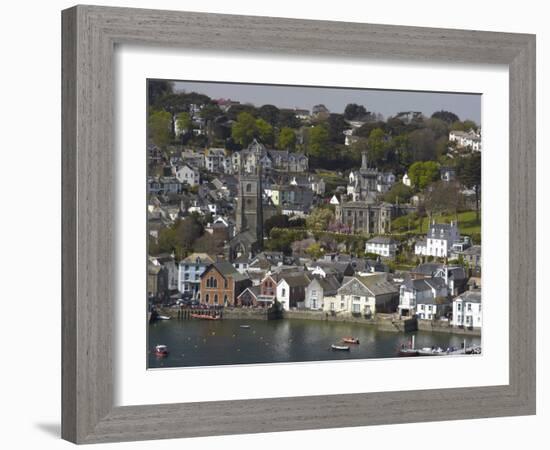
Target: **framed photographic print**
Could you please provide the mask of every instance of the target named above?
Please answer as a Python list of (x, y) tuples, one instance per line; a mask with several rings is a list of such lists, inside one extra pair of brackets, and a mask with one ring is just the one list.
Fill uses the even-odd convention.
[(530, 35), (84, 6), (63, 11), (63, 438), (80, 443), (217, 435), (530, 414), (535, 412), (535, 37)]

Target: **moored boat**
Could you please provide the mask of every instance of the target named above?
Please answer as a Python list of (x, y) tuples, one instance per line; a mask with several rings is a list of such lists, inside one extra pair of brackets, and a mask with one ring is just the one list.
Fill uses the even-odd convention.
[(398, 352), (398, 356), (403, 357), (409, 357), (418, 356), (418, 352), (414, 347), (414, 343), (415, 339), (414, 335), (413, 335), (410, 342), (409, 343), (409, 347), (402, 343), (401, 347)]
[(431, 347), (425, 347), (417, 350), (418, 356), (440, 356), (445, 355), (448, 353), (441, 348), (442, 347), (433, 346)]
[(160, 357), (163, 357), (168, 355), (168, 347), (165, 345), (157, 345), (155, 348), (155, 354)]
[(161, 315), (157, 315), (156, 318), (158, 320), (169, 320), (172, 318), (169, 316)]
[(242, 324), (244, 325), (240, 325), (240, 328), (247, 329), (251, 328), (250, 327), (250, 325)]
[(331, 346), (332, 350), (341, 351), (349, 351), (350, 349), (350, 347), (348, 346), (336, 345), (334, 344)]
[(190, 313), (190, 317), (198, 319), (207, 320), (220, 320), (221, 318), (221, 316), (217, 315), (213, 315), (213, 316), (205, 314), (200, 314), (192, 313), (191, 315)]
[(342, 342), (349, 344), (359, 344), (360, 342), (358, 338), (350, 337), (344, 337), (343, 339), (342, 337)]

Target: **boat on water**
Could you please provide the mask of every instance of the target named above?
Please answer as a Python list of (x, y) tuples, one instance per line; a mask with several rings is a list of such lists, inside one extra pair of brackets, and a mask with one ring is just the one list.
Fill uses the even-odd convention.
[(162, 345), (157, 345), (155, 348), (155, 355), (160, 357), (164, 357), (168, 355), (168, 347), (165, 345), (164, 345), (160, 344)]
[(221, 316), (217, 315), (213, 315), (213, 316), (205, 314), (199, 314), (193, 313), (189, 315), (191, 316), (189, 317), (193, 318), (205, 320), (220, 320), (221, 318)]
[(350, 347), (348, 346), (336, 345), (334, 344), (331, 346), (332, 350), (341, 351), (349, 351), (350, 349)]
[(244, 325), (240, 325), (240, 328), (246, 329), (250, 329), (251, 327), (250, 325), (242, 324)]
[(349, 344), (357, 344), (357, 346), (360, 342), (358, 338), (350, 337), (344, 337), (343, 339), (342, 337), (342, 342)]
[(169, 320), (172, 318), (169, 316), (161, 315), (157, 315), (156, 318), (158, 320)]
[(433, 347), (424, 347), (422, 348), (417, 350), (418, 356), (440, 356), (447, 355), (447, 352), (440, 347), (436, 346), (431, 346)]
[(398, 352), (398, 356), (403, 357), (409, 357), (418, 356), (418, 350), (414, 348), (414, 344), (415, 338), (413, 334), (408, 346), (404, 344), (401, 345), (401, 347)]

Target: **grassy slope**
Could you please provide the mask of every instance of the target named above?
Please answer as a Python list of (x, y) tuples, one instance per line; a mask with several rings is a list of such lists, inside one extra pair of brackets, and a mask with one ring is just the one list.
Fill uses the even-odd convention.
[[(466, 235), (481, 232), (481, 220), (476, 221), (476, 211), (467, 211), (458, 214), (458, 222), (460, 233)], [(436, 223), (449, 223), (456, 218), (454, 215), (439, 215), (434, 217)], [(414, 231), (420, 234), (424, 234), (428, 231), (429, 221), (426, 217), (423, 223), (422, 230), (419, 229), (419, 224), (417, 223)]]

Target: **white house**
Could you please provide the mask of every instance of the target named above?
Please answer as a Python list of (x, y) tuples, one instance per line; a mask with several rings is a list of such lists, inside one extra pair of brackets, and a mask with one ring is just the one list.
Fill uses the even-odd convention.
[(453, 300), (453, 314), (452, 325), (456, 327), (476, 328), (480, 328), (482, 325), (481, 289), (474, 289), (465, 292)]
[(387, 237), (378, 236), (371, 239), (366, 242), (365, 247), (365, 252), (379, 255), (383, 257), (394, 258), (397, 252), (398, 242), (391, 238)]
[(199, 296), (200, 286), (200, 277), (207, 267), (215, 261), (206, 253), (194, 253), (179, 262), (178, 269), (178, 290), (183, 293), (189, 293), (195, 298)]
[(460, 234), (457, 224), (453, 221), (449, 224), (436, 224), (435, 221), (432, 221), (425, 240), (417, 241), (415, 244), (415, 254), (418, 255), (440, 257), (449, 257), (451, 250), (454, 243), (460, 240)]
[(205, 162), (206, 170), (210, 172), (225, 172), (226, 160), (226, 153), (225, 149), (221, 148), (208, 148), (205, 153)]
[(303, 303), (305, 298), (305, 288), (310, 284), (310, 278), (304, 273), (298, 273), (300, 274), (289, 275), (285, 275), (278, 281), (276, 289), (276, 297), (284, 310), (289, 310), (298, 306), (298, 303)]
[(417, 315), (422, 319), (426, 319), (430, 320), (435, 318), (437, 314), (441, 313), (447, 303), (444, 299), (448, 298), (448, 290), (444, 279), (440, 278), (424, 278), (422, 279), (408, 279), (400, 286), (398, 311), (400, 316), (410, 317)]
[(200, 184), (200, 174), (198, 169), (194, 168), (188, 164), (184, 164), (177, 169), (175, 174), (177, 179), (182, 183), (186, 183), (192, 187), (196, 185)]
[(478, 131), (470, 130), (467, 132), (454, 130), (449, 132), (449, 141), (456, 143), (457, 147), (462, 148), (468, 147), (475, 151), (481, 151), (481, 135)]
[(329, 276), (324, 278), (317, 277), (313, 278), (306, 288), (305, 293), (304, 307), (307, 309), (318, 310), (323, 310), (325, 299), (327, 300), (335, 301), (337, 292), (340, 284), (335, 276)]

